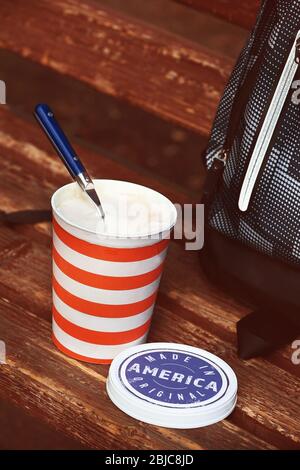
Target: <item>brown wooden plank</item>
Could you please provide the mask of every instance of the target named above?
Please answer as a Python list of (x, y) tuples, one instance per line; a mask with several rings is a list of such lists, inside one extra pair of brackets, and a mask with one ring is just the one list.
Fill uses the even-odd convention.
[(56, 429), (50, 427), (45, 422), (41, 423), (40, 420), (33, 416), (22, 408), (17, 407), (13, 405), (9, 401), (0, 399), (0, 449), (11, 450), (87, 450), (78, 441), (67, 438), (64, 433), (60, 432)]
[[(183, 251), (183, 246), (173, 244), (168, 259), (150, 339), (183, 342), (206, 348), (220, 355), (231, 364), (237, 373), (240, 386), (239, 400), (236, 412), (227, 420), (207, 429), (183, 432), (164, 430), (139, 424), (117, 411), (104, 398), (104, 380), (107, 368), (84, 365), (60, 355), (50, 342), (50, 253), (49, 238), (45, 235), (34, 236), (34, 227), (29, 234), (2, 227), (0, 233), (0, 289), (1, 335), (8, 345), (10, 365), (15, 364), (14, 368), (0, 370), (1, 379), (12, 402), (28, 408), (41, 419), (47, 420), (60, 428), (68, 423), (66, 434), (78, 438), (83, 444), (98, 447), (102, 435), (102, 445), (127, 447), (129, 442), (120, 441), (120, 433), (127, 436), (128, 428), (137, 429), (133, 446), (140, 440), (147, 446), (162, 448), (261, 448), (298, 448), (300, 440), (299, 413), (300, 404), (297, 392), (299, 385), (299, 371), (285, 366), (292, 351), (288, 347), (280, 354), (281, 364), (261, 359), (244, 362), (237, 359), (235, 343), (235, 323), (247, 310), (207, 282), (201, 273), (197, 253)], [(60, 164), (53, 160), (48, 176), (47, 169), (51, 159), (45, 151), (48, 145), (32, 125), (11, 116), (8, 111), (0, 110), (0, 153), (5, 177), (0, 192), (4, 208), (32, 206), (37, 199), (46, 200), (58, 182), (65, 178)], [(116, 163), (81, 149), (84, 159), (105, 172), (112, 172), (114, 176), (142, 182), (162, 191), (161, 184), (154, 179), (141, 175)], [(174, 189), (165, 187), (164, 192), (174, 200), (183, 200), (187, 197)], [(27, 189), (24, 193), (24, 173), (27, 181)], [(62, 406), (65, 411), (63, 423), (61, 415)], [(90, 430), (98, 426), (92, 436)], [(48, 380), (44, 379), (46, 369)], [(106, 431), (105, 442), (102, 434)]]
[[(0, 63), (1, 77), (9, 86), (9, 105), (25, 116), (32, 117), (32, 111), (38, 101), (47, 101), (55, 112), (67, 134), (72, 141), (77, 138), (100, 152), (113, 155), (115, 159), (156, 172), (156, 174), (170, 178), (176, 183), (188, 189), (200, 191), (200, 186), (204, 170), (200, 157), (207, 144), (207, 137), (175, 125), (126, 102), (104, 94), (83, 83), (79, 82), (17, 55), (0, 49)], [(18, 80), (21, 75), (23, 80)]]
[[(6, 107), (0, 107), (0, 143), (1, 151), (4, 157), (1, 162), (2, 174), (6, 176), (14, 172), (17, 179), (14, 186), (10, 185), (7, 177), (4, 178), (0, 188), (3, 192), (3, 201), (9, 205), (11, 209), (29, 208), (36, 205), (40, 208), (49, 206), (50, 196), (54, 189), (70, 181), (70, 177), (37, 124), (32, 117), (30, 122), (17, 117)], [(142, 184), (150, 185), (163, 192), (166, 184), (156, 176), (155, 180), (149, 177), (149, 173), (141, 170), (130, 169), (123, 163), (102, 156), (77, 145), (78, 151), (87, 164), (93, 177), (116, 178), (116, 174), (125, 179), (136, 180)], [(183, 188), (179, 189), (177, 185), (169, 183), (167, 190), (169, 197), (175, 201), (179, 197), (181, 202), (191, 202), (191, 196), (189, 192), (185, 192)], [(26, 193), (26, 198), (24, 198), (24, 173), (28, 176), (31, 183), (31, 191)], [(195, 193), (193, 201), (198, 201), (199, 195)], [(37, 196), (40, 186), (44, 190)], [(6, 154), (10, 154), (10, 159), (5, 158)]]
[(96, 89), (110, 95), (122, 98), (158, 115), (205, 134), (209, 131), (219, 98), (234, 62), (223, 55), (218, 55), (207, 49), (166, 32), (103, 7), (91, 0), (67, 0), (63, 2), (56, 0), (33, 1), (26, 3), (19, 0), (13, 3), (8, 0), (3, 0), (0, 5), (0, 12), (2, 20), (0, 32), (0, 47), (13, 51), (27, 58), (38, 62), (59, 72), (87, 83)]
[(213, 51), (217, 51), (222, 54), (227, 55), (235, 59), (239, 53), (248, 34), (247, 30), (222, 18), (205, 11), (196, 11), (183, 3), (179, 3), (173, 0), (154, 0), (141, 2), (141, 0), (97, 0), (97, 2), (116, 11), (121, 12), (128, 16), (133, 17), (146, 22), (159, 28), (207, 47)]
[(260, 0), (209, 0), (174, 0), (177, 2), (187, 5), (200, 11), (204, 11), (225, 19), (233, 23), (249, 29), (253, 27), (256, 17), (258, 9), (260, 4)]

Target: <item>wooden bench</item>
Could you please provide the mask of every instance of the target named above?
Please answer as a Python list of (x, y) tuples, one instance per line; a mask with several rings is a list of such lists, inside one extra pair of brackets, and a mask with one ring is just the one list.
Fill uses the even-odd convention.
[[(51, 343), (51, 236), (49, 223), (32, 226), (0, 226), (0, 339), (6, 342), (7, 364), (0, 367), (0, 448), (30, 447), (50, 447), (113, 449), (295, 449), (300, 447), (299, 402), (299, 367), (291, 363), (292, 348), (288, 347), (265, 358), (242, 362), (236, 355), (235, 323), (249, 310), (209, 284), (201, 272), (197, 252), (185, 252), (182, 243), (172, 243), (156, 309), (150, 340), (179, 342), (199, 346), (223, 357), (236, 371), (239, 382), (239, 396), (236, 410), (227, 420), (206, 428), (191, 430), (171, 430), (143, 424), (125, 415), (110, 402), (104, 389), (108, 368), (78, 362), (61, 354)], [(0, 42), (1, 53), (15, 53), (22, 67), (31, 61), (41, 65), (28, 83), (28, 95), (34, 95), (44, 69), (61, 83), (83, 83), (86, 91), (100, 92), (129, 103), (176, 125), (195, 132), (206, 142), (219, 98), (234, 63), (234, 58), (209, 49), (198, 42), (192, 42), (135, 15), (127, 16), (120, 9), (104, 7), (100, 1), (86, 0), (33, 0), (29, 2), (2, 0), (0, 6), (1, 23)], [(56, 188), (68, 181), (68, 176), (35, 123), (21, 106), (2, 106), (0, 110), (0, 127), (1, 209), (7, 211), (24, 208), (48, 208), (50, 196)], [(172, 183), (174, 175), (169, 167), (169, 181), (155, 172), (144, 171), (142, 160), (134, 165), (88, 147), (88, 139), (82, 136), (78, 151), (94, 175), (135, 181), (159, 190), (176, 202), (198, 202), (200, 193)], [(250, 29), (259, 2), (210, 0), (180, 0), (182, 10), (198, 15), (209, 12), (223, 18), (225, 29), (228, 21)], [(23, 80), (12, 67), (9, 73), (12, 80)], [(82, 99), (74, 107), (77, 113), (81, 106), (90, 106)], [(59, 91), (53, 89), (48, 91), (54, 102)], [(162, 5), (174, 6), (175, 2), (161, 0)], [(8, 104), (10, 84), (6, 83)], [(22, 90), (24, 104), (28, 98)], [(28, 431), (24, 437), (24, 425)]]

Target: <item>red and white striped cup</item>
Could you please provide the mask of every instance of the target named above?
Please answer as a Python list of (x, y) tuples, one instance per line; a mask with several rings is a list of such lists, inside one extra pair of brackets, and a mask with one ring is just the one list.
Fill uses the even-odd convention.
[[(55, 192), (52, 198), (53, 222), (53, 340), (56, 346), (67, 355), (80, 360), (92, 363), (110, 363), (117, 354), (126, 348), (146, 342), (168, 245), (170, 231), (176, 220), (176, 210), (174, 205), (163, 196), (158, 193), (140, 185), (134, 185), (147, 192), (152, 192), (170, 203), (170, 225), (154, 238), (147, 236), (132, 238), (106, 236), (88, 231), (80, 227), (80, 220), (76, 225), (67, 221), (57, 210), (58, 203), (64, 196), (68, 184)], [(114, 183), (133, 186), (133, 183), (119, 182)]]

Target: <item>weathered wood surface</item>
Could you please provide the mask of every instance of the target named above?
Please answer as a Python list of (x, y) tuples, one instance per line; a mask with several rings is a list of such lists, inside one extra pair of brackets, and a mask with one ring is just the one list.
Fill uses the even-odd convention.
[[(46, 223), (35, 226), (0, 227), (0, 338), (7, 343), (7, 365), (0, 366), (0, 396), (25, 409), (41, 421), (49, 424), (84, 446), (98, 448), (219, 449), (239, 448), (264, 449), (272, 448), (291, 449), (300, 448), (300, 429), (299, 366), (293, 366), (290, 360), (291, 348), (287, 348), (266, 359), (257, 359), (245, 362), (236, 359), (235, 322), (249, 310), (209, 284), (201, 272), (197, 252), (185, 252), (182, 244), (172, 243), (161, 288), (150, 340), (183, 342), (204, 348), (222, 356), (236, 371), (239, 382), (239, 397), (236, 410), (228, 419), (209, 428), (182, 431), (159, 428), (135, 421), (115, 408), (106, 395), (105, 386), (108, 366), (97, 366), (80, 363), (61, 354), (53, 345), (50, 338), (51, 327), (50, 260), (50, 227)], [(3, 209), (47, 207), (51, 193), (69, 178), (48, 144), (35, 125), (15, 117), (3, 107), (0, 111), (0, 164), (2, 179), (0, 194)], [(99, 172), (104, 176), (136, 181), (163, 191), (176, 202), (191, 200), (182, 191), (164, 186), (157, 179), (142, 175), (105, 157), (81, 149), (80, 153), (95, 176)]]
[(149, 1), (131, 0), (95, 0), (99, 3), (116, 11), (121, 12), (126, 15), (145, 22), (176, 35), (185, 38), (203, 46), (207, 46), (212, 52), (215, 50), (234, 58), (238, 55), (249, 32), (248, 30), (240, 26), (230, 22), (219, 16), (214, 15), (210, 12), (198, 10), (197, 11), (184, 3), (180, 3), (175, 0), (153, 0)]
[(38, 62), (59, 72), (84, 82), (104, 93), (124, 99), (162, 117), (205, 134), (209, 131), (219, 98), (233, 66), (233, 60), (222, 54), (213, 53), (208, 49), (140, 21), (125, 16), (115, 11), (107, 9), (91, 0), (34, 0), (30, 2), (2, 0), (0, 4), (1, 25), (0, 32), (0, 47), (17, 53), (28, 59)]
[[(127, 165), (138, 166), (141, 170), (154, 172), (170, 180), (170, 165), (172, 169), (172, 181), (186, 188), (199, 193), (203, 182), (204, 171), (200, 157), (207, 144), (207, 137), (175, 125), (128, 103), (100, 93), (91, 87), (21, 57), (15, 54), (0, 50), (0, 75), (9, 85), (9, 104), (17, 109), (21, 108), (22, 114), (31, 116), (36, 103), (43, 101), (47, 101), (59, 116), (62, 125), (68, 135), (77, 138), (101, 152), (104, 148), (106, 155), (110, 155), (121, 162), (126, 161)], [(22, 75), (22, 81), (16, 78)]]
[(28, 450), (51, 450), (55, 449), (60, 450), (86, 450), (86, 447), (80, 445), (78, 441), (66, 437), (65, 432), (60, 432), (31, 414), (25, 409), (15, 405), (7, 399), (0, 399), (0, 429), (5, 432), (0, 432), (0, 449), (13, 450), (19, 449)]
[(180, 3), (190, 6), (198, 10), (208, 12), (225, 19), (233, 23), (249, 29), (254, 25), (258, 9), (260, 4), (260, 0), (174, 0)]

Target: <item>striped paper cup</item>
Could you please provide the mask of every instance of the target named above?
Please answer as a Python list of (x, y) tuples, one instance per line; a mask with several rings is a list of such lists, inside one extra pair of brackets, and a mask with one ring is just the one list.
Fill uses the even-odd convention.
[[(113, 236), (104, 236), (87, 230), (66, 220), (57, 209), (70, 184), (57, 190), (52, 197), (53, 226), (53, 340), (56, 346), (67, 355), (80, 360), (92, 363), (110, 363), (115, 356), (126, 348), (146, 342), (168, 245), (170, 230), (176, 221), (176, 207), (162, 195), (145, 187), (126, 182), (110, 181), (110, 184), (122, 185), (123, 189), (137, 187), (142, 190), (162, 198), (170, 207), (170, 225), (155, 238), (147, 236), (132, 238)], [(108, 180), (100, 180), (107, 184)]]

